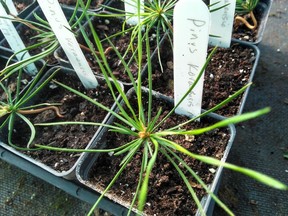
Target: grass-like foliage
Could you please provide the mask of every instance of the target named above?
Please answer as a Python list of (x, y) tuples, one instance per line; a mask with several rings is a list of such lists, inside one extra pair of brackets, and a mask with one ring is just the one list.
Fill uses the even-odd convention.
[[(110, 6), (103, 5), (110, 13), (100, 14), (102, 13), (96, 13), (92, 16), (105, 17), (117, 17), (124, 18), (123, 22), (122, 33), (131, 32), (131, 39), (130, 48), (133, 47), (133, 43), (138, 39), (137, 35), (140, 30), (147, 32), (155, 38), (157, 46), (160, 46), (160, 41), (165, 33), (167, 37), (173, 50), (173, 17), (175, 4), (179, 1), (177, 0), (154, 0), (156, 1), (145, 0), (143, 4), (138, 0), (131, 0), (125, 4), (129, 4), (133, 7), (143, 8), (144, 12), (138, 11), (138, 14), (133, 13)], [(137, 18), (139, 13), (141, 18), (136, 25), (127, 25), (127, 22), (131, 19)], [(211, 14), (215, 11), (219, 10), (227, 6), (228, 4), (223, 5), (210, 10)], [(158, 49), (158, 55), (159, 61), (161, 58), (160, 53)], [(208, 6), (208, 7), (217, 5), (219, 2), (216, 3)], [(125, 0), (120, 0), (124, 4)], [(162, 68), (162, 65), (159, 66)]]
[[(134, 81), (131, 71), (113, 43), (109, 43), (118, 56), (125, 68), (126, 72), (131, 78), (132, 88), (134, 88), (137, 100), (137, 106), (133, 107), (125, 93), (115, 81), (115, 88), (112, 88), (111, 79), (116, 80), (109, 66), (100, 40), (95, 29), (89, 20), (89, 27), (96, 47), (92, 46), (87, 34), (81, 26), (80, 29), (94, 57), (98, 63), (117, 105), (118, 112), (114, 111), (102, 106), (96, 101), (79, 92), (78, 91), (58, 82), (56, 83), (65, 88), (110, 112), (117, 119), (117, 123), (110, 125), (102, 125), (109, 128), (109, 130), (116, 134), (123, 134), (134, 138), (132, 141), (114, 149), (92, 149), (88, 150), (78, 149), (66, 149), (35, 144), (37, 148), (57, 151), (80, 152), (110, 152), (117, 156), (122, 155), (124, 156), (122, 161), (119, 165), (119, 170), (103, 192), (89, 213), (91, 216), (94, 210), (107, 192), (112, 187), (128, 164), (132, 162), (135, 155), (138, 153), (142, 153), (142, 159), (136, 191), (129, 210), (129, 215), (132, 211), (132, 207), (136, 206), (140, 215), (145, 209), (145, 205), (149, 188), (149, 177), (153, 169), (159, 155), (162, 153), (177, 171), (183, 182), (187, 187), (201, 214), (205, 214), (200, 202), (193, 188), (189, 183), (188, 178), (192, 178), (200, 184), (215, 201), (220, 206), (230, 215), (233, 215), (230, 209), (210, 191), (208, 187), (194, 171), (178, 155), (183, 154), (207, 164), (224, 167), (244, 174), (262, 183), (278, 189), (286, 190), (288, 189), (286, 185), (266, 175), (253, 170), (226, 163), (214, 158), (202, 155), (199, 155), (189, 151), (182, 146), (175, 142), (170, 140), (167, 136), (186, 135), (192, 135), (196, 136), (212, 130), (258, 117), (271, 111), (267, 108), (222, 120), (207, 127), (193, 130), (179, 130), (180, 127), (198, 119), (218, 109), (242, 93), (249, 86), (247, 85), (213, 108), (189, 120), (171, 128), (163, 128), (163, 124), (174, 112), (179, 105), (193, 89), (200, 78), (203, 74), (208, 63), (216, 49), (209, 55), (195, 82), (190, 88), (179, 102), (166, 114), (164, 118), (158, 119), (163, 110), (160, 107), (156, 115), (152, 116), (152, 108), (154, 101), (152, 93), (153, 86), (152, 79), (152, 70), (149, 37), (149, 32), (142, 33), (143, 28), (149, 28), (144, 24), (138, 28), (137, 37), (137, 41), (145, 41), (147, 54), (148, 70), (148, 106), (144, 111), (142, 85), (141, 71), (143, 48), (141, 43), (137, 43), (137, 48), (138, 74), (137, 81)], [(53, 123), (47, 123), (37, 124), (37, 126), (50, 126), (62, 124), (74, 124), (99, 125), (99, 123), (87, 122), (57, 122)], [(120, 94), (122, 98), (122, 103), (116, 99), (116, 94)], [(138, 8), (138, 18), (140, 24), (141, 22), (141, 16), (139, 6)], [(188, 174), (184, 174), (179, 164), (186, 170)]]
[(236, 0), (236, 5), (235, 12), (239, 14), (246, 14), (254, 10), (257, 5), (259, 1), (260, 0)]
[[(8, 19), (12, 21), (21, 23), (37, 33), (37, 35), (30, 38), (32, 40), (38, 41), (37, 42), (29, 46), (24, 49), (14, 53), (8, 60), (4, 69), (0, 71), (0, 76), (4, 76), (2, 80), (6, 78), (12, 74), (19, 71), (22, 68), (28, 65), (46, 57), (50, 55), (60, 46), (58, 41), (48, 22), (44, 19), (39, 16), (34, 12), (35, 21), (27, 20), (16, 16), (10, 12), (7, 6), (3, 0), (0, 1), (0, 3), (5, 7), (6, 13), (11, 16), (0, 16), (1, 19)], [(77, 10), (80, 4), (77, 0), (77, 4), (68, 22), (69, 22), (72, 30), (82, 21), (85, 16), (85, 14), (89, 7), (91, 0), (88, 0), (86, 5), (83, 8), (83, 13), (77, 18)], [(22, 54), (32, 51), (36, 49), (41, 49), (41, 52), (26, 59), (23, 59), (12, 64), (11, 61), (17, 54)]]
[[(0, 87), (3, 91), (3, 94), (7, 96), (5, 101), (0, 101), (0, 114), (1, 122), (0, 129), (3, 130), (5, 126), (8, 126), (8, 143), (15, 148), (21, 150), (29, 149), (30, 144), (32, 143), (36, 135), (36, 131), (34, 126), (26, 116), (39, 113), (49, 109), (54, 110), (59, 117), (62, 117), (56, 104), (51, 104), (45, 103), (33, 105), (29, 105), (35, 96), (47, 83), (51, 80), (55, 73), (45, 80), (42, 84), (38, 85), (37, 84), (39, 80), (43, 73), (45, 67), (43, 67), (36, 76), (24, 92), (20, 91), (21, 78), (22, 74), (22, 69), (19, 69), (17, 79), (14, 80), (17, 82), (16, 87), (16, 91), (12, 93), (10, 88), (5, 86), (1, 81), (0, 83)], [(16, 117), (17, 117), (23, 120), (25, 124), (29, 127), (31, 132), (29, 140), (27, 144), (27, 148), (22, 148), (12, 143), (13, 131), (15, 123), (21, 121), (15, 121)]]

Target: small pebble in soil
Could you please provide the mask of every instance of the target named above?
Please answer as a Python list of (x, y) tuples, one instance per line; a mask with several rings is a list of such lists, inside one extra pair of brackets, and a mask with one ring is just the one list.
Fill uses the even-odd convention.
[(28, 84), (28, 80), (27, 79), (23, 79), (22, 81), (21, 79), (21, 83), (25, 85)]
[(33, 193), (30, 198), (32, 201), (35, 197), (36, 195), (37, 194)]
[(171, 69), (172, 71), (173, 67), (173, 62), (172, 61), (168, 61), (167, 64), (168, 69)]
[(185, 140), (191, 142), (196, 138), (193, 136), (185, 135)]
[(52, 83), (50, 83), (49, 86), (50, 89), (56, 89), (58, 86), (56, 84)]
[(255, 200), (250, 200), (250, 204), (255, 205), (257, 205), (259, 203)]
[(255, 62), (253, 61), (257, 58), (253, 56), (253, 58), (252, 56), (249, 60), (249, 62), (253, 63), (251, 62)]
[(82, 125), (80, 125), (80, 128), (82, 132), (85, 132), (86, 130), (86, 128)]
[(214, 168), (210, 168), (209, 171), (214, 174), (216, 171)]

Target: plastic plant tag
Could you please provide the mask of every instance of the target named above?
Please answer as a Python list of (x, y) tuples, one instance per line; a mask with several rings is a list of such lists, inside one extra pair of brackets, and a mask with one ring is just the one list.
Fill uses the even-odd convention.
[[(212, 9), (216, 9), (225, 5), (227, 5), (225, 7), (218, 10), (212, 12), (211, 15), (211, 22), (210, 35), (212, 35), (209, 39), (209, 44), (214, 46), (218, 46), (226, 48), (230, 47), (232, 32), (233, 27), (234, 17), (236, 2), (235, 0), (210, 0), (210, 4), (215, 4), (210, 7), (211, 11)], [(212, 36), (217, 36), (215, 37)]]
[(98, 84), (98, 83), (87, 61), (86, 60), (84, 55), (74, 35), (71, 31), (71, 28), (61, 8), (60, 4), (56, 1), (38, 0), (39, 5), (48, 21), (53, 31), (69, 60), (74, 69), (85, 88), (89, 89), (90, 88), (95, 88)]
[[(22, 40), (17, 31), (11, 20), (4, 18), (0, 18), (0, 28), (4, 36), (12, 50), (16, 53), (16, 58), (20, 61), (31, 57), (28, 51), (18, 52), (25, 49), (26, 49), (25, 45)], [(30, 64), (25, 67), (26, 71), (29, 75), (34, 75), (38, 72), (36, 67), (34, 63)], [(0, 12), (1, 16), (5, 16), (9, 17), (1, 3), (0, 6)]]
[[(194, 82), (199, 74), (206, 60), (209, 36), (210, 18), (210, 14), (208, 8), (202, 0), (181, 0), (176, 3), (174, 11), (174, 78), (174, 93), (175, 105), (178, 103)], [(199, 115), (201, 112), (202, 94), (203, 90), (204, 74), (203, 74), (194, 88), (176, 109), (176, 113), (193, 117)]]
[[(140, 5), (139, 4), (140, 10), (140, 14), (144, 12), (144, 1), (142, 0), (126, 0), (124, 2), (125, 8), (125, 12), (128, 14), (138, 14), (138, 1), (139, 1)], [(138, 16), (134, 16), (130, 17), (129, 15), (126, 16), (127, 22), (126, 20), (127, 24), (132, 25), (137, 25), (138, 23)]]
[(18, 13), (16, 8), (12, 0), (6, 0), (5, 2), (11, 14), (16, 15), (18, 15)]

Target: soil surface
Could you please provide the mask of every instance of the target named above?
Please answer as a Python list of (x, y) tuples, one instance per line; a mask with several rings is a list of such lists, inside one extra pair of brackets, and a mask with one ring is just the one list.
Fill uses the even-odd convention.
[[(255, 58), (255, 52), (250, 48), (233, 43), (230, 48), (218, 48), (217, 50), (205, 71), (204, 80), (204, 86), (202, 104), (202, 108), (206, 109), (211, 108), (220, 103), (248, 83), (248, 82)], [(174, 98), (173, 67), (173, 54), (168, 41), (166, 41), (161, 48), (161, 63), (163, 66), (163, 71), (162, 73), (157, 57), (154, 62), (152, 68), (153, 89), (161, 93)], [(217, 113), (226, 116), (231, 116), (238, 113), (242, 97), (240, 96), (233, 100), (222, 108), (217, 111)], [(212, 48), (209, 48), (208, 53), (212, 52)], [(144, 85), (147, 85), (147, 80), (144, 80)]]
[[(150, 215), (194, 215), (197, 209), (190, 194), (183, 181), (173, 166), (164, 155), (159, 152), (156, 162), (149, 180), (149, 190), (145, 212)], [(194, 153), (212, 156), (220, 159), (222, 156), (229, 138), (228, 130), (224, 128), (215, 130), (199, 136), (167, 136), (166, 138), (175, 142)], [(142, 158), (142, 147), (135, 155), (112, 188), (111, 193), (119, 200), (123, 199), (127, 202), (131, 202), (137, 186)], [(119, 165), (124, 156), (112, 156), (107, 153), (102, 153), (98, 158), (97, 162), (90, 173), (89, 182), (102, 190), (109, 184), (113, 177), (120, 168)], [(212, 167), (186, 156), (179, 154), (182, 159), (197, 173), (206, 184), (211, 183), (214, 175), (208, 170)], [(120, 146), (136, 138), (129, 136), (116, 134), (108, 131), (107, 138), (107, 148), (112, 148)], [(160, 107), (164, 110), (160, 116), (159, 122), (171, 109), (173, 105), (166, 102), (161, 99), (153, 100), (153, 107), (152, 116), (155, 116)], [(174, 114), (167, 119), (161, 127), (166, 129), (179, 124), (187, 120), (187, 117), (176, 115)], [(180, 128), (183, 129), (192, 129), (204, 127), (209, 125), (216, 120), (205, 118), (198, 122), (194, 122)], [(188, 178), (191, 185), (200, 198), (204, 196), (205, 192), (195, 179), (190, 176)], [(137, 103), (135, 97), (133, 97), (132, 106), (135, 107)], [(180, 166), (184, 173), (189, 176), (186, 170)], [(146, 95), (144, 101), (147, 100)]]
[[(62, 118), (58, 117), (53, 110), (47, 110), (39, 114), (27, 116), (32, 123), (38, 123), (62, 121), (77, 121), (96, 122), (101, 123), (107, 114), (107, 112), (67, 90), (52, 83), (50, 83), (49, 88), (41, 92), (38, 99), (38, 103), (60, 103), (61, 105), (57, 106), (64, 117)], [(97, 126), (69, 125), (64, 126), (44, 127), (36, 127), (36, 136), (34, 143), (65, 148), (73, 148), (84, 149), (91, 140), (98, 128)], [(23, 152), (26, 154), (35, 159), (40, 161), (58, 171), (67, 171), (72, 167), (78, 158), (79, 154), (41, 150), (39, 151), (35, 151)], [(59, 81), (69, 86), (82, 92), (106, 106), (108, 107), (112, 107), (114, 101), (107, 86), (103, 81), (99, 80), (100, 85), (96, 89), (86, 90), (84, 88), (77, 78), (72, 78), (64, 74), (60, 74), (55, 78)], [(30, 132), (26, 124), (20, 121), (15, 125), (13, 141), (18, 146), (26, 147)]]

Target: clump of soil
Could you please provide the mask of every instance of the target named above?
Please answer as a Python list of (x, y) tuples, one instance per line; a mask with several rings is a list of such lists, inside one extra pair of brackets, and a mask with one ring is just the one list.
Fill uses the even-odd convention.
[[(252, 49), (238, 44), (232, 44), (230, 48), (218, 48), (212, 59), (209, 63), (205, 71), (204, 80), (204, 84), (202, 104), (202, 108), (207, 109), (211, 108), (220, 103), (248, 83), (248, 82), (255, 58), (255, 54)], [(170, 46), (166, 40), (164, 44), (161, 48), (161, 62), (163, 66), (163, 72), (162, 72), (157, 58), (155, 63), (152, 64), (152, 70), (153, 88), (154, 90), (171, 97), (174, 97), (173, 64), (173, 53)], [(218, 111), (216, 113), (226, 116), (231, 116), (238, 113), (242, 97), (240, 96), (233, 100)], [(147, 80), (144, 80), (144, 85), (148, 84)], [(212, 48), (209, 48), (208, 53), (212, 52)]]
[(19, 13), (25, 9), (25, 8), (31, 4), (32, 4), (33, 0), (13, 0), (13, 4), (14, 2), (15, 7), (18, 12)]
[[(145, 212), (149, 215), (195, 215), (197, 208), (183, 181), (173, 166), (163, 154), (159, 152), (156, 163), (150, 176), (149, 183), (149, 189), (147, 203), (145, 206)], [(199, 136), (192, 136), (188, 137), (180, 136), (168, 136), (166, 138), (175, 142), (194, 153), (211, 156), (220, 159), (222, 156), (229, 139), (229, 135), (227, 129), (218, 129)], [(123, 200), (127, 203), (131, 202), (137, 186), (142, 159), (142, 148), (139, 150), (125, 169), (109, 192), (117, 200)], [(89, 185), (93, 184), (93, 188), (101, 192), (109, 183), (120, 168), (120, 163), (124, 156), (112, 156), (107, 153), (99, 154), (99, 156), (93, 168), (89, 173)], [(210, 166), (184, 155), (179, 154), (182, 159), (197, 173), (206, 184), (211, 183), (214, 175), (209, 171)], [(125, 144), (136, 138), (126, 135), (116, 134), (112, 132), (108, 132), (107, 137), (107, 148), (114, 148)], [(171, 109), (173, 104), (169, 104), (161, 99), (153, 99), (153, 105), (152, 116), (155, 116), (160, 107), (164, 110), (160, 116), (159, 122)], [(174, 114), (161, 126), (161, 129), (166, 129), (187, 121), (187, 117)], [(196, 192), (199, 198), (204, 196), (205, 192), (195, 179), (192, 178), (182, 166), (179, 166), (188, 178), (191, 185)], [(209, 118), (196, 122), (190, 123), (180, 129), (192, 129), (204, 127), (212, 124), (213, 120)], [(143, 98), (144, 109), (147, 109), (147, 94)], [(132, 105), (136, 110), (137, 99), (133, 96)]]
[[(33, 124), (37, 123), (73, 121), (81, 121), (102, 123), (108, 112), (63, 88), (52, 83), (50, 83), (47, 89), (41, 92), (37, 99), (37, 103), (59, 103), (62, 105), (57, 105), (63, 118), (58, 117), (53, 110), (47, 110), (39, 114), (27, 116)], [(84, 149), (88, 145), (98, 128), (98, 126), (70, 125), (60, 125), (62, 126), (40, 127), (36, 127), (36, 137), (33, 143), (53, 146), (63, 148), (69, 148)], [(44, 150), (39, 151), (28, 151), (24, 153), (35, 159), (40, 161), (58, 171), (67, 171), (74, 165), (80, 154), (72, 153), (59, 152)], [(114, 102), (113, 98), (108, 87), (104, 81), (98, 80), (100, 85), (95, 89), (86, 90), (78, 80), (78, 78), (64, 74), (59, 74), (55, 79), (73, 88), (78, 90), (101, 103), (108, 108), (112, 106)], [(26, 124), (21, 121), (16, 123), (14, 128), (13, 141), (17, 146), (26, 147), (30, 132)]]

